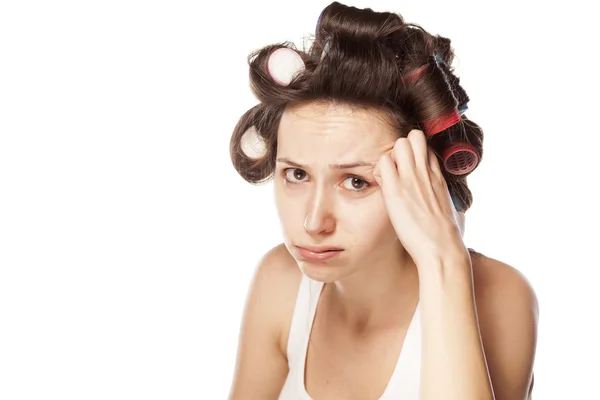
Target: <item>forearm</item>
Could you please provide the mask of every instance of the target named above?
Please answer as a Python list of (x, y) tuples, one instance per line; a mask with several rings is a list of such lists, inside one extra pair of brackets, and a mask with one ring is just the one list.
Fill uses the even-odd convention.
[(465, 256), (434, 260), (419, 268), (422, 336), (422, 353), (421, 400), (490, 400), (494, 398), (480, 336), (474, 300), (471, 265), (469, 258)]

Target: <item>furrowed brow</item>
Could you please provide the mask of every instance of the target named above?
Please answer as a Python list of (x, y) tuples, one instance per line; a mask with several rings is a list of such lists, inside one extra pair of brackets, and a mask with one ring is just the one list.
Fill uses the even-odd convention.
[[(328, 166), (332, 169), (349, 169), (353, 168), (366, 166), (373, 167), (377, 164), (374, 162), (352, 162), (354, 163), (338, 164), (331, 164)], [(307, 168), (301, 164), (291, 160), (287, 158), (278, 158), (277, 161), (286, 163), (292, 166), (299, 168)]]

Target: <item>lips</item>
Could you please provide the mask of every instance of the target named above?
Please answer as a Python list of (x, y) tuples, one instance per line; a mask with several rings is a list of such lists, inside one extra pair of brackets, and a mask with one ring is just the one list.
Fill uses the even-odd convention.
[(296, 247), (301, 248), (309, 251), (315, 253), (323, 253), (329, 251), (339, 251), (344, 250), (338, 247), (314, 247), (302, 246), (298, 246)]
[(344, 250), (337, 247), (305, 247), (297, 246), (298, 252), (300, 253), (301, 257), (308, 261), (312, 261), (314, 262), (328, 260), (340, 254)]

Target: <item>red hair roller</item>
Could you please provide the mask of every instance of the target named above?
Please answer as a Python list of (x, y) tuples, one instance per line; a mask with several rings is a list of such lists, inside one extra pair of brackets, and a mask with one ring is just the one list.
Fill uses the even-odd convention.
[(426, 133), (431, 136), (444, 130), (456, 124), (461, 120), (461, 116), (460, 112), (455, 108), (451, 113), (432, 120), (426, 121), (423, 122), (425, 134)]
[(463, 143), (459, 143), (450, 146), (445, 150), (442, 157), (445, 169), (450, 173), (457, 175), (464, 175), (474, 170), (479, 162), (479, 156), (473, 146)]

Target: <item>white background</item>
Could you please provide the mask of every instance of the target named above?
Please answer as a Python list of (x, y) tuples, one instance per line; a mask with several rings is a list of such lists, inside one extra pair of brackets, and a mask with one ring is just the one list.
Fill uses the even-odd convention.
[[(325, 1), (256, 1), (249, 3), (121, 0), (117, 1), (4, 1), (0, 6), (0, 399), (226, 399), (233, 371), (241, 313), (255, 263), (263, 253), (281, 241), (270, 186), (254, 187), (244, 182), (233, 169), (228, 154), (229, 137), (238, 118), (256, 102), (248, 89), (247, 54), (263, 45), (288, 40), (302, 44), (302, 38), (312, 33)], [(467, 116), (482, 126), (486, 135), (484, 161), (469, 179), (475, 201), (467, 216), (467, 245), (520, 269), (536, 289), (541, 309), (534, 399), (588, 399), (597, 396), (599, 347), (598, 226), (598, 149), (598, 23), (591, 7), (579, 2), (483, 2), (406, 0), (402, 1), (352, 1), (347, 4), (401, 13), (406, 20), (450, 38), (457, 53), (456, 72), (471, 98)]]

